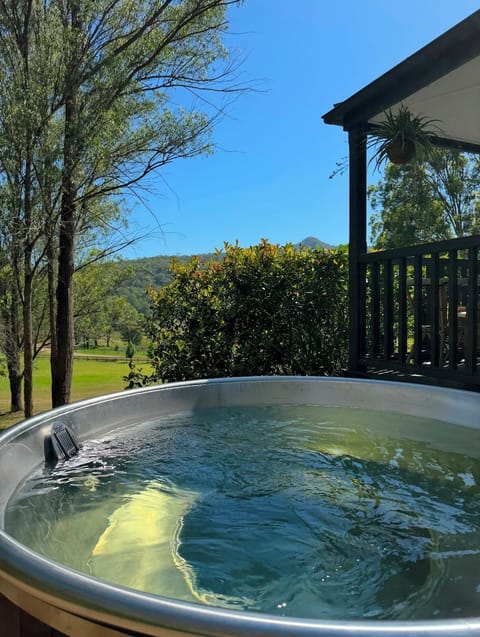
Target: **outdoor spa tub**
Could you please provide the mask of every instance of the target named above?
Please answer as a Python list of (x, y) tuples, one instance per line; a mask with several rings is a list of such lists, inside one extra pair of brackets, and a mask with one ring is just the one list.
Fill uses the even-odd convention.
[[(395, 382), (306, 377), (255, 377), (174, 383), (100, 397), (50, 411), (15, 426), (0, 437), (0, 595), (56, 631), (76, 637), (153, 636), (322, 636), (480, 636), (480, 394)], [(80, 448), (61, 456), (62, 435), (78, 440)], [(135, 474), (144, 457), (151, 459), (143, 478)], [(79, 511), (71, 509), (79, 497)]]

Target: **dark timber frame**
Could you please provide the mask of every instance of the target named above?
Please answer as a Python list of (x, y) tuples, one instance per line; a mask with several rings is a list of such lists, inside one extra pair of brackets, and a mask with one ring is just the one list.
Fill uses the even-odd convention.
[[(439, 141), (442, 146), (480, 153), (480, 140), (468, 131), (460, 136), (457, 124), (462, 112), (480, 113), (479, 101), (466, 102), (463, 91), (453, 88), (451, 92), (459, 102), (456, 122), (451, 104), (442, 104), (444, 91), (434, 92), (439, 82), (459, 82), (458, 77), (480, 61), (480, 9), (422, 49), (351, 97), (337, 105), (323, 117), (326, 124), (342, 125), (349, 138), (349, 316), (350, 323), (349, 373), (353, 375), (386, 374), (480, 389), (479, 268), (480, 236), (471, 237), (367, 254), (367, 135), (372, 122), (385, 110), (403, 103), (414, 104), (417, 92), (423, 96), (433, 86), (433, 102), (446, 112), (453, 112), (451, 128), (448, 121)], [(420, 113), (435, 118), (435, 113)]]

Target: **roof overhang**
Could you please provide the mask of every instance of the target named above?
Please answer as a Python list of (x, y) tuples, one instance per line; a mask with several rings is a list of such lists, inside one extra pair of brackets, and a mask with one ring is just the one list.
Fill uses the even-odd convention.
[(391, 108), (394, 112), (404, 103), (413, 114), (436, 120), (445, 144), (476, 151), (480, 151), (480, 9), (464, 20), (346, 100), (338, 104), (323, 116), (325, 123), (343, 126), (347, 130), (381, 121), (385, 110)]

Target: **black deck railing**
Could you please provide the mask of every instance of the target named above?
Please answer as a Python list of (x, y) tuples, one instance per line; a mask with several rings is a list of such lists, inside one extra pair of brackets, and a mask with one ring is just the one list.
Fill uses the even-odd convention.
[(480, 296), (479, 261), (480, 235), (365, 254), (359, 257), (364, 285), (365, 323), (361, 328), (359, 367), (412, 374), (468, 385), (480, 385)]

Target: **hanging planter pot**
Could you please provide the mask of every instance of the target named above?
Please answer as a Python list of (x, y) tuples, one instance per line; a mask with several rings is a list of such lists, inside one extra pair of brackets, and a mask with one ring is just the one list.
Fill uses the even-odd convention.
[(435, 124), (438, 120), (428, 119), (421, 116), (414, 116), (407, 107), (402, 104), (396, 113), (390, 109), (384, 113), (384, 121), (372, 125), (369, 132), (370, 138), (368, 146), (374, 148), (374, 154), (372, 158), (375, 162), (377, 170), (384, 161), (389, 160), (396, 164), (404, 164), (415, 158), (427, 159), (434, 151), (435, 147), (433, 143), (440, 129)]
[(392, 163), (400, 165), (410, 162), (416, 156), (416, 147), (414, 142), (410, 140), (403, 141), (399, 140), (395, 140), (390, 143), (386, 151), (388, 158)]

